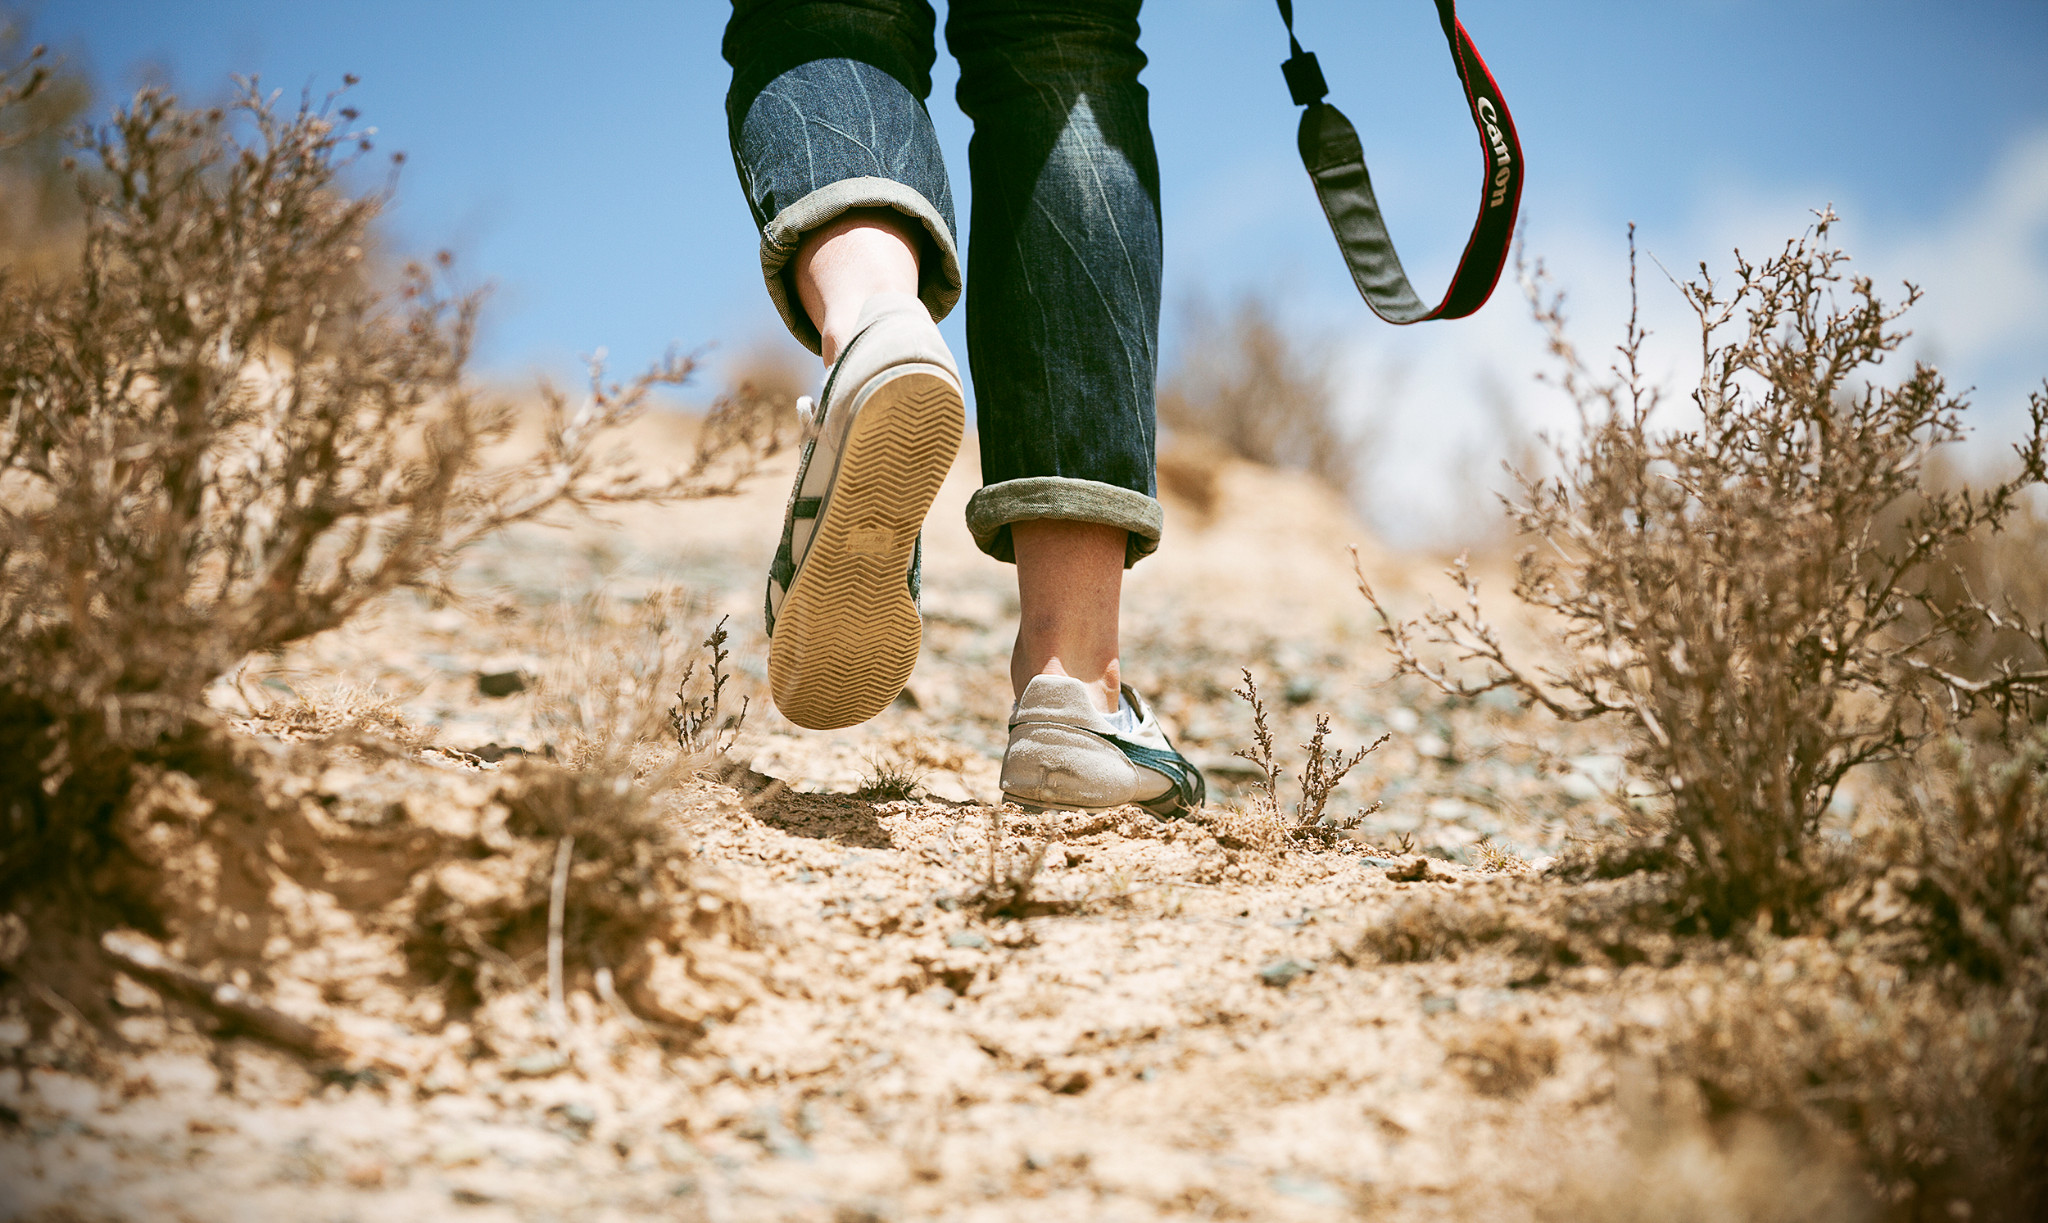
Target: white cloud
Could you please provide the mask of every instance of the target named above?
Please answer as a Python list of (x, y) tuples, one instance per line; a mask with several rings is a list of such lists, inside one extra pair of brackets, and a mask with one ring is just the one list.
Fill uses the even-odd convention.
[[(1925, 296), (1905, 321), (1914, 334), (1906, 354), (1939, 365), (1958, 388), (1972, 388), (1973, 459), (2000, 454), (2023, 422), (2026, 397), (2048, 373), (2048, 131), (2015, 141), (1984, 178), (1949, 210), (1925, 223), (1872, 224), (1857, 200), (1830, 194), (1822, 184), (1764, 188), (1738, 184), (1700, 202), (1679, 223), (1640, 230), (1642, 317), (1652, 332), (1650, 370), (1679, 400), (1698, 371), (1693, 317), (1655, 260), (1683, 280), (1705, 259), (1717, 275), (1728, 269), (1734, 247), (1754, 257), (1777, 249), (1813, 221), (1811, 210), (1831, 202), (1843, 219), (1832, 235), (1888, 299), (1897, 300), (1902, 280), (1919, 285)], [(1344, 411), (1371, 425), (1379, 440), (1365, 500), (1375, 524), (1392, 542), (1415, 545), (1441, 541), (1493, 510), (1475, 503), (1478, 489), (1499, 485), (1498, 461), (1514, 448), (1497, 407), (1504, 396), (1526, 427), (1570, 433), (1575, 413), (1556, 393), (1533, 380), (1552, 366), (1516, 287), (1505, 276), (1492, 304), (1471, 319), (1394, 330), (1373, 324), (1344, 347)], [(1528, 243), (1566, 292), (1573, 337), (1588, 360), (1604, 365), (1628, 315), (1625, 226), (1581, 217), (1549, 217), (1533, 212)]]

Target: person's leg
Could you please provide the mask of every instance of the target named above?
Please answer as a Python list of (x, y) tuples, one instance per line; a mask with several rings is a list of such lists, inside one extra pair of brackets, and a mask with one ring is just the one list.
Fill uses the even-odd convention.
[(1117, 638), (1121, 570), (1156, 548), (1161, 520), (1154, 486), (1154, 408), (1160, 267), (1158, 188), (1137, 39), (1138, 0), (957, 0), (949, 15), (946, 38), (962, 65), (958, 101), (975, 123), (970, 159), (974, 190), (967, 328), (977, 396), (985, 486), (969, 505), (969, 524), (984, 551), (1017, 564), (1021, 615), (1011, 674), (1017, 693), (1042, 672), (1081, 678), (1103, 712), (1118, 708)]
[(1030, 680), (1042, 674), (1082, 679), (1099, 710), (1114, 713), (1120, 700), (1119, 627), (1120, 595), (1128, 538), (1126, 529), (1090, 522), (1035, 518), (1010, 524), (1019, 586), (1020, 624), (1010, 665), (1014, 692), (1021, 696)]
[(866, 304), (881, 292), (914, 295), (918, 292), (921, 234), (910, 220), (891, 209), (866, 208), (851, 210), (803, 237), (792, 265), (800, 303), (820, 333), (822, 362), (829, 368), (853, 333)]
[[(735, 167), (761, 235), (761, 261), (768, 292), (795, 338), (817, 352), (823, 323), (802, 300), (798, 263), (831, 271), (860, 269), (871, 257), (835, 258), (828, 248), (874, 253), (872, 240), (886, 236), (911, 249), (912, 291), (938, 319), (956, 304), (962, 288), (950, 185), (926, 105), (935, 56), (934, 16), (927, 0), (736, 0), (722, 49), (735, 71), (726, 103)], [(883, 280), (900, 289), (902, 260), (892, 251)], [(815, 314), (839, 306), (820, 299)]]
[(735, 70), (728, 108), (736, 166), (761, 233), (763, 277), (792, 334), (825, 358), (828, 372), (804, 443), (765, 593), (769, 684), (777, 708), (794, 723), (817, 730), (849, 726), (880, 713), (900, 692), (920, 653), (919, 531), (957, 452), (965, 413), (958, 369), (935, 325), (957, 298), (960, 285), (948, 185), (923, 96), (929, 93), (934, 16), (925, 0), (740, 0), (727, 30), (724, 50)]
[(1154, 492), (1154, 409), (1160, 270), (1158, 180), (1136, 41), (1138, 0), (953, 0), (946, 37), (962, 67), (958, 101), (976, 125), (970, 155), (975, 193), (967, 328), (978, 399), (984, 485), (967, 507), (970, 528), (984, 552), (1017, 565), (1021, 616), (1011, 670), (1016, 695), (1001, 775), (1004, 799), (1037, 809), (1100, 810), (1133, 803), (1166, 817), (1200, 807), (1206, 793), (1200, 771), (1174, 748), (1143, 698), (1121, 682), (1117, 631), (1123, 570), (1156, 547), (1162, 520)]

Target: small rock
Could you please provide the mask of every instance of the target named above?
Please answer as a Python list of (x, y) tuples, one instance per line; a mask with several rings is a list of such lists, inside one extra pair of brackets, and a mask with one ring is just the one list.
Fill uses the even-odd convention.
[(1428, 996), (1422, 999), (1422, 1008), (1426, 1016), (1447, 1012), (1457, 1011), (1457, 999), (1452, 996)]
[(563, 1070), (569, 1063), (560, 1052), (548, 1050), (521, 1057), (510, 1065), (509, 1070), (514, 1077), (532, 1078), (549, 1076)]
[(156, 991), (138, 982), (124, 973), (117, 972), (112, 979), (111, 998), (115, 1008), (126, 1011), (144, 1011), (160, 1009), (162, 1002)]
[(491, 698), (508, 697), (523, 691), (528, 687), (529, 679), (523, 672), (515, 670), (477, 674), (477, 686), (481, 695)]
[(490, 1151), (484, 1146), (471, 1138), (456, 1138), (440, 1145), (433, 1151), (430, 1157), (435, 1164), (444, 1168), (455, 1168), (479, 1164), (490, 1157)]
[(756, 1112), (750, 1121), (737, 1128), (736, 1132), (742, 1137), (752, 1139), (777, 1158), (809, 1161), (814, 1157), (813, 1151), (804, 1141), (788, 1130), (772, 1109), (764, 1107)]
[(1316, 965), (1288, 958), (1274, 961), (1261, 968), (1258, 972), (1260, 979), (1269, 987), (1284, 988), (1292, 984), (1295, 980), (1312, 973), (1316, 970)]
[(383, 1187), (386, 1177), (386, 1170), (381, 1162), (370, 1161), (352, 1165), (345, 1170), (344, 1178), (351, 1187), (358, 1189), (374, 1189)]
[(26, 922), (16, 913), (0, 914), (0, 967), (11, 966), (22, 957), (28, 947), (29, 933)]
[(1277, 1174), (1270, 1178), (1269, 1183), (1274, 1192), (1300, 1201), (1323, 1207), (1340, 1208), (1349, 1204), (1345, 1195), (1336, 1187), (1312, 1178), (1285, 1174)]
[(987, 950), (990, 946), (989, 940), (979, 932), (971, 930), (962, 930), (950, 933), (947, 937), (947, 946), (957, 948), (969, 948), (979, 950)]
[(548, 1111), (547, 1116), (556, 1128), (579, 1140), (587, 1139), (597, 1120), (597, 1113), (589, 1105), (579, 1102), (567, 1102), (554, 1105)]

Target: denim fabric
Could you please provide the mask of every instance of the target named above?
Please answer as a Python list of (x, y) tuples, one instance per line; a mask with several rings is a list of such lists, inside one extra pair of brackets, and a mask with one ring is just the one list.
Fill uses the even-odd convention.
[[(788, 270), (804, 231), (826, 224), (850, 208), (891, 206), (920, 222), (928, 238), (920, 262), (920, 295), (938, 319), (959, 299), (961, 284), (951, 193), (935, 135), (921, 101), (896, 79), (861, 59), (827, 57), (797, 66), (762, 84), (731, 131), (736, 164), (763, 241), (761, 263), (770, 294), (794, 335), (814, 351), (820, 347), (816, 327), (805, 315)], [(744, 73), (736, 73), (735, 93)]]
[[(1131, 531), (1130, 561), (1156, 547), (1160, 516), (1154, 499), (1155, 401), (1161, 258), (1159, 187), (1137, 40), (1139, 0), (953, 0), (945, 36), (962, 69), (956, 100), (976, 126), (969, 153), (973, 207), (966, 287), (968, 350), (978, 409), (984, 487), (969, 510), (978, 542), (994, 557), (1013, 560), (1007, 523), (1046, 516), (1108, 522)], [(763, 273), (794, 334), (815, 346), (815, 332), (782, 274), (801, 234), (853, 206), (889, 205), (921, 221), (930, 237), (919, 294), (940, 318), (959, 284), (949, 183), (925, 107), (935, 57), (933, 12), (923, 0), (736, 0), (722, 49), (735, 71), (727, 112), (736, 164), (763, 239)]]

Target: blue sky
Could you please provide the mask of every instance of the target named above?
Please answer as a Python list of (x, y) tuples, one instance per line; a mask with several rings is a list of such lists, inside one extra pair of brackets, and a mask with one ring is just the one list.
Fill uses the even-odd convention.
[[(1978, 390), (1980, 433), (2010, 435), (2026, 392), (2048, 369), (2048, 5), (2038, 0), (1521, 0), (1470, 0), (1459, 8), (1515, 111), (1530, 165), (1524, 207), (1528, 245), (1569, 292), (1588, 347), (1611, 343), (1625, 307), (1625, 225), (1637, 221), (1641, 245), (1674, 272), (1778, 244), (1829, 202), (1844, 216), (1839, 238), (1880, 283), (1910, 279), (1926, 287), (1914, 348)], [(409, 154), (390, 224), (401, 248), (452, 248), (469, 283), (495, 286), (478, 366), (489, 376), (575, 375), (577, 354), (604, 347), (621, 371), (646, 363), (671, 344), (723, 353), (782, 341), (756, 272), (756, 240), (725, 149), (718, 39), (728, 7), (716, 0), (563, 3), (359, 0), (347, 6), (217, 0), (42, 0), (35, 33), (91, 68), (107, 106), (142, 79), (167, 79), (191, 98), (218, 96), (230, 72), (254, 72), (291, 96), (360, 75), (351, 97), (386, 149)], [(1286, 37), (1268, 0), (1151, 0), (1143, 24), (1166, 216), (1168, 357), (1194, 304), (1258, 291), (1338, 358), (1345, 411), (1374, 431), (1365, 506), (1395, 538), (1423, 539), (1463, 513), (1500, 443), (1499, 404), (1529, 426), (1563, 427), (1562, 409), (1531, 384), (1541, 345), (1510, 285), (1476, 319), (1396, 329), (1373, 320), (1353, 292), (1292, 149), (1295, 114), (1277, 69)], [(1440, 291), (1468, 226), (1481, 162), (1430, 4), (1422, 0), (1297, 0), (1297, 27), (1362, 136), (1397, 244), (1424, 297)], [(950, 103), (954, 72), (942, 49), (932, 107), (967, 222), (966, 124)], [(1651, 270), (1645, 313), (1670, 343), (1665, 369), (1681, 377), (1690, 345), (1675, 295)]]

